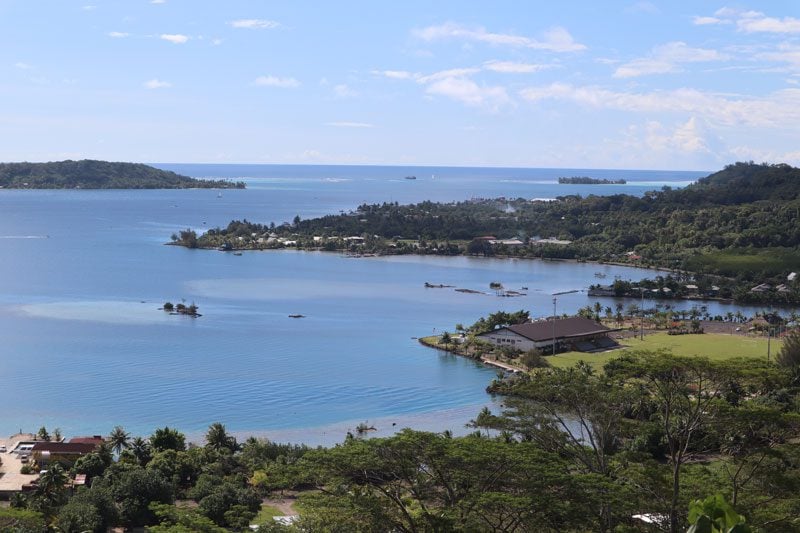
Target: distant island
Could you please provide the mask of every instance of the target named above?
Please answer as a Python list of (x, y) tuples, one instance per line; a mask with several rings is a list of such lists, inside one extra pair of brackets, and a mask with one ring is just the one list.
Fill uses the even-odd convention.
[(597, 178), (593, 178), (585, 176), (574, 176), (570, 177), (558, 177), (558, 184), (603, 185), (618, 184), (623, 185), (627, 183), (625, 179), (618, 179), (614, 180)]
[(245, 183), (222, 180), (196, 179), (143, 164), (122, 162), (111, 162), (95, 160), (66, 161), (39, 163), (22, 162), (18, 163), (0, 163), (0, 188), (13, 189), (165, 189), (208, 188), (241, 189), (245, 188)]

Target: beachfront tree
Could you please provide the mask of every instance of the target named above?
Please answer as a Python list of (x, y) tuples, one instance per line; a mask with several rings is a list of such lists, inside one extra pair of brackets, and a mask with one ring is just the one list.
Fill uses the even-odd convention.
[(150, 461), (151, 455), (151, 448), (149, 443), (141, 437), (137, 436), (131, 440), (129, 447), (129, 451), (139, 465), (144, 466)]
[(167, 427), (156, 429), (149, 439), (151, 448), (157, 452), (167, 450), (183, 451), (186, 447), (184, 434), (175, 429)]
[(124, 430), (121, 426), (115, 426), (108, 438), (108, 441), (111, 446), (113, 451), (119, 456), (123, 449), (127, 449), (129, 445), (130, 437), (129, 433)]
[(217, 422), (210, 425), (206, 435), (206, 447), (217, 450), (218, 451), (224, 449), (230, 450), (232, 452), (236, 451), (239, 447), (235, 438), (235, 437), (228, 435), (225, 426), (221, 423)]
[(50, 441), (51, 437), (45, 426), (41, 426), (43, 427), (40, 427), (37, 433), (37, 439), (45, 441)]

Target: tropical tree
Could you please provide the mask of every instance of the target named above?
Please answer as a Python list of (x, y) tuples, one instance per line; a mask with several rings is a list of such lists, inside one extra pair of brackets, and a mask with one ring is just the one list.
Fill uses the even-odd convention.
[(130, 439), (130, 435), (120, 426), (115, 426), (108, 438), (108, 440), (114, 452), (119, 456), (123, 450), (128, 448)]
[(796, 383), (800, 382), (800, 330), (796, 330), (785, 336), (783, 340), (783, 345), (776, 359), (777, 363), (782, 367), (787, 369), (791, 374)]
[(148, 463), (151, 457), (151, 446), (144, 438), (136, 436), (131, 441), (128, 449), (139, 465), (144, 466)]
[(222, 423), (217, 422), (210, 425), (206, 435), (206, 447), (217, 450), (227, 449), (234, 453), (239, 447), (235, 438), (235, 437), (228, 435), (225, 427)]
[(185, 450), (185, 435), (176, 429), (166, 426), (163, 428), (156, 429), (149, 439), (150, 445), (154, 451), (172, 450), (181, 451)]

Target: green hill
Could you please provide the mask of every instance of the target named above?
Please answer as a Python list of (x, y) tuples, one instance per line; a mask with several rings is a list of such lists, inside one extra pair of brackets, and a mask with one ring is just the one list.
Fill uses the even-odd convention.
[(67, 161), (40, 163), (0, 163), (0, 188), (49, 189), (165, 189), (188, 188), (244, 188), (244, 183), (219, 180), (200, 180), (181, 175), (174, 172), (161, 170), (145, 164), (91, 160), (82, 160), (78, 161), (66, 160)]

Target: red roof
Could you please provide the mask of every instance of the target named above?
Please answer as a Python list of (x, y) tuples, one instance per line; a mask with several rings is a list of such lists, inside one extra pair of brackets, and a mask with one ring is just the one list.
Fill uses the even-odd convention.
[(33, 452), (49, 452), (52, 454), (58, 454), (81, 455), (93, 452), (98, 447), (94, 444), (84, 443), (41, 442), (37, 442), (32, 449)]
[(104, 441), (104, 437), (95, 435), (97, 436), (74, 437), (70, 439), (67, 443), (78, 443), (98, 445), (102, 444)]

